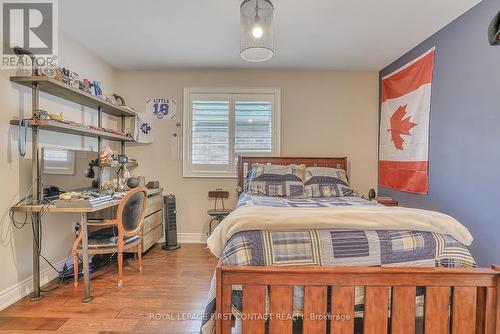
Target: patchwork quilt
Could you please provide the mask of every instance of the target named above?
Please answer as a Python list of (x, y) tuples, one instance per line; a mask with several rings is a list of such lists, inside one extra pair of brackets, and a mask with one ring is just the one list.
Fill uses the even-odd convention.
[(301, 208), (316, 208), (327, 207), (350, 206), (374, 206), (379, 205), (378, 203), (366, 200), (362, 198), (353, 196), (345, 197), (333, 197), (311, 198), (295, 198), (279, 197), (259, 196), (251, 195), (247, 193), (242, 193), (237, 204), (237, 208), (252, 206), (280, 207)]
[[(414, 231), (376, 231), (343, 230), (333, 229), (329, 230), (307, 229), (307, 222), (304, 222), (305, 229), (298, 231), (271, 231), (263, 230), (238, 232), (228, 241), (220, 258), (223, 265), (230, 266), (336, 266), (439, 267), (476, 267), (474, 260), (466, 247), (450, 236), (430, 232)], [(379, 205), (358, 197), (337, 197), (297, 199), (257, 196), (242, 194), (236, 207), (257, 206), (286, 207), (322, 207)], [(212, 317), (215, 312), (215, 275), (209, 294), (209, 301), (205, 311), (201, 333), (215, 333), (215, 322)], [(294, 314), (301, 314), (303, 302), (303, 287), (294, 287)], [(241, 289), (234, 289), (233, 294), (233, 312), (237, 315), (241, 310)], [(356, 316), (362, 316), (363, 290), (358, 288), (356, 292)]]

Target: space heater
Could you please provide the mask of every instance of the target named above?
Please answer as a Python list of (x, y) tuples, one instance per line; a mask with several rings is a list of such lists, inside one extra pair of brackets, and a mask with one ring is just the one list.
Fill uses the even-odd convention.
[(165, 237), (165, 244), (161, 247), (166, 250), (174, 250), (180, 247), (177, 242), (177, 226), (176, 219), (177, 215), (176, 206), (176, 200), (175, 195), (171, 194), (164, 197), (164, 215)]

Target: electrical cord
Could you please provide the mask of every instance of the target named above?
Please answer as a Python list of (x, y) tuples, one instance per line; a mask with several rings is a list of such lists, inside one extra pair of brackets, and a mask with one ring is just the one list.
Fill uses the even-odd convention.
[(22, 229), (28, 222), (28, 213), (26, 210), (24, 219), (21, 223), (16, 221), (15, 218), (15, 213), (13, 209), (15, 207), (21, 203), (24, 202), (24, 206), (26, 206), (28, 198), (32, 198), (32, 197), (31, 193), (34, 185), (37, 180), (38, 179), (34, 179), (29, 188), (25, 196), (12, 206), (11, 207), (9, 211), (9, 217), (11, 222), (16, 229)]
[[(72, 271), (74, 267), (74, 265), (68, 266), (65, 261), (62, 271), (57, 270), (46, 258), (42, 256), (42, 257), (53, 269), (59, 273), (59, 277), (58, 284), (55, 286), (49, 289), (44, 289), (40, 288), (41, 292), (46, 293), (53, 291), (60, 287), (63, 284), (66, 277), (67, 273)], [(66, 261), (70, 258), (71, 252), (71, 247), (68, 252), (68, 255)]]
[[(28, 223), (28, 214), (26, 211), (24, 214), (24, 219), (22, 222), (16, 221), (14, 214), (14, 211), (11, 209), (9, 212), (9, 217), (12, 224), (15, 228), (20, 230), (21, 229)], [(23, 201), (20, 201), (13, 206), (15, 206), (21, 203)]]
[[(55, 271), (59, 274), (59, 280), (56, 286), (49, 289), (44, 289), (40, 288), (40, 291), (46, 293), (53, 291), (60, 287), (64, 282), (66, 276), (68, 272), (72, 270), (74, 265), (68, 266), (66, 263), (70, 257), (71, 253), (71, 248), (69, 249), (65, 263), (61, 272), (41, 253), (42, 246), (43, 228), (43, 224), (41, 224), (41, 220), (44, 214), (46, 213), (50, 203), (44, 203), (40, 211), (39, 220), (40, 220), (39, 235), (38, 239), (35, 238), (36, 234), (34, 228), (34, 224), (32, 224), (32, 229), (34, 240), (39, 240), (38, 244), (37, 242), (38, 256), (40, 257)], [(32, 221), (35, 221), (35, 217), (32, 217)]]
[[(18, 152), (21, 157), (25, 157), (26, 153), (26, 143), (29, 121), (27, 120), (19, 119), (19, 123), (18, 144)], [(22, 135), (23, 131), (24, 133), (24, 138)]]
[[(15, 212), (12, 208), (24, 202), (24, 206), (27, 206), (27, 202), (29, 198), (32, 198), (32, 191), (35, 184), (39, 178), (36, 178), (31, 184), (25, 196), (12, 206), (9, 212), (9, 217), (12, 224), (16, 229), (22, 229), (29, 223), (30, 223), (33, 235), (33, 239), (36, 244), (37, 251), (37, 255), (45, 261), (52, 269), (58, 273), (60, 277), (59, 282), (55, 287), (48, 289), (44, 289), (40, 288), (40, 291), (45, 293), (53, 291), (62, 285), (67, 274), (67, 272), (73, 268), (73, 266), (67, 266), (66, 262), (61, 272), (56, 268), (54, 264), (49, 261), (42, 253), (42, 246), (43, 228), (42, 219), (45, 213), (47, 213), (51, 203), (44, 201), (39, 211), (35, 212), (31, 209), (30, 211), (26, 210), (24, 214), (24, 219), (20, 221), (15, 220)], [(36, 235), (34, 223), (39, 223), (39, 227), (38, 236)], [(71, 248), (66, 259), (68, 260), (71, 252)], [(35, 214), (38, 213), (38, 216)], [(28, 219), (29, 216), (30, 221)]]

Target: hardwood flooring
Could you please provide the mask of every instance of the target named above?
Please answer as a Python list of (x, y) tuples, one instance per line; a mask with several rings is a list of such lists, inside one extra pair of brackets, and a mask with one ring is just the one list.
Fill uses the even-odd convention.
[[(138, 273), (136, 260), (130, 259), (125, 262), (123, 287), (117, 287), (116, 262), (101, 268), (95, 273), (91, 283), (94, 301), (85, 304), (80, 301), (83, 285), (81, 280), (77, 289), (72, 282), (66, 283), (54, 291), (45, 294), (42, 300), (33, 302), (27, 297), (0, 312), (0, 333), (55, 333), (105, 333), (109, 332), (132, 333), (198, 333), (201, 322), (199, 316), (203, 315), (211, 280), (217, 261), (202, 244), (184, 244), (179, 250), (167, 252), (157, 245), (143, 256), (143, 272)], [(51, 288), (50, 282), (45, 288)]]

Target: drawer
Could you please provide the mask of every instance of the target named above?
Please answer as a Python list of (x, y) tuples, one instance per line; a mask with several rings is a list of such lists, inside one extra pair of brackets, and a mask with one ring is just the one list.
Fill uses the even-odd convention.
[(145, 215), (147, 216), (163, 208), (163, 197), (160, 193), (160, 195), (156, 195), (154, 196), (148, 197), (147, 202), (146, 214)]
[(156, 242), (162, 238), (164, 233), (163, 226), (161, 225), (148, 232), (147, 234), (143, 235), (143, 239), (142, 252), (146, 251), (153, 246)]
[(160, 210), (151, 215), (148, 216), (144, 219), (143, 234), (145, 234), (152, 230), (154, 228), (160, 225), (162, 225), (163, 219), (163, 210)]
[(98, 212), (92, 212), (87, 214), (88, 219), (115, 219), (115, 218), (117, 214), (117, 209), (118, 205), (113, 207), (109, 208), (97, 211)]

